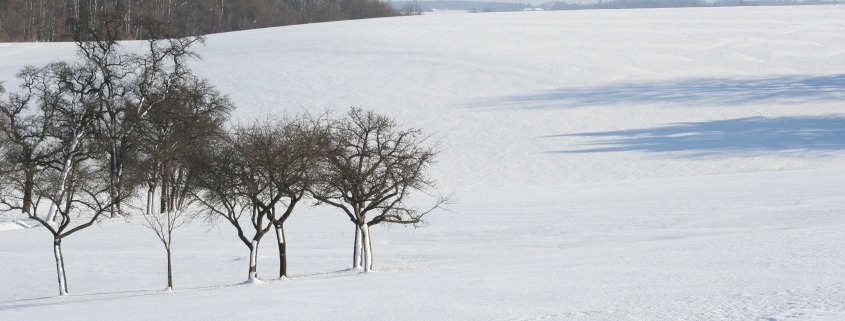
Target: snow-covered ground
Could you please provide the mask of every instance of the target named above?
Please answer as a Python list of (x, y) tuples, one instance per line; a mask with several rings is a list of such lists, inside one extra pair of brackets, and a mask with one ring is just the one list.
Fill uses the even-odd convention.
[[(443, 191), (455, 195), (451, 211), (434, 213), (427, 228), (415, 229), (398, 226), (373, 230), (376, 273), (363, 274), (345, 270), (351, 263), (353, 226), (335, 209), (302, 207), (288, 225), (291, 279), (274, 281), (277, 262), (270, 235), (261, 247), (259, 273), (269, 282), (259, 285), (237, 285), (246, 279), (248, 252), (228, 227), (197, 224), (177, 232), (174, 242), (175, 292), (165, 292), (164, 248), (139, 222), (106, 221), (63, 241), (71, 296), (58, 298), (50, 235), (41, 228), (18, 228), (11, 215), (0, 217), (0, 320), (112, 320), (117, 319), (182, 320), (281, 319), (308, 320), (845, 320), (845, 75), (845, 6), (807, 6), (495, 13), (404, 17), (282, 27), (209, 36), (195, 67), (240, 105), (236, 118), (246, 121), (268, 113), (336, 110), (358, 105), (392, 115), (405, 125), (424, 128), (442, 141), (440, 161), (432, 171)], [(73, 44), (0, 44), (0, 79), (10, 80), (21, 65), (73, 57)]]

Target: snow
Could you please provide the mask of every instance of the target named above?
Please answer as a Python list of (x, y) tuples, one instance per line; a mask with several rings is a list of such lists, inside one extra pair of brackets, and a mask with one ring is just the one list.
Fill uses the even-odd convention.
[(5, 215), (0, 215), (0, 231), (4, 231), (9, 230), (34, 227), (40, 225), (36, 221), (28, 219), (23, 214), (15, 215), (7, 215), (3, 214)]
[(0, 231), (4, 231), (9, 230), (22, 228), (23, 227), (14, 222), (0, 222)]
[[(278, 266), (274, 242), (263, 242), (257, 262), (261, 286), (241, 286), (250, 258), (230, 227), (195, 224), (173, 232), (174, 291), (160, 292), (166, 284), (166, 256), (154, 235), (137, 221), (107, 220), (62, 241), (70, 295), (57, 298), (51, 236), (43, 228), (13, 229), (0, 232), (0, 320), (63, 320), (161, 319), (207, 320), (287, 318), (291, 319), (446, 320), (839, 320), (845, 318), (845, 240), (845, 89), (845, 6), (802, 6), (580, 11), (419, 16), (291, 26), (209, 36), (194, 68), (225, 92), (240, 106), (236, 118), (242, 122), (272, 113), (332, 110), (338, 113), (355, 104), (394, 116), (402, 125), (424, 128), (441, 141), (441, 158), (432, 172), (444, 192), (455, 195), (449, 212), (434, 213), (425, 228), (379, 227), (371, 229), (376, 274), (348, 270), (356, 235), (346, 216), (333, 208), (301, 206), (286, 224), (290, 279), (274, 280)], [(0, 44), (0, 79), (11, 79), (20, 66), (73, 57), (73, 44)], [(12, 218), (2, 217), (2, 230)]]

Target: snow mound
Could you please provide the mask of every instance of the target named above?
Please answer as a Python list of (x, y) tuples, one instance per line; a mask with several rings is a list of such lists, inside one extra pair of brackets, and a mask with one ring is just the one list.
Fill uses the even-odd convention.
[(19, 229), (24, 227), (15, 222), (0, 222), (0, 231), (4, 231), (18, 229)]

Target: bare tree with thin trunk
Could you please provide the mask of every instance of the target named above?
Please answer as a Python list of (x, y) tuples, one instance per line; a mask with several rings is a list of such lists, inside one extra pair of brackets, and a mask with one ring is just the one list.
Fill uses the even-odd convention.
[[(41, 68), (27, 68), (20, 74), (24, 84), (22, 92), (13, 96), (8, 103), (4, 101), (2, 111), (22, 111), (15, 113), (4, 113), (3, 126), (5, 137), (14, 141), (17, 134), (26, 138), (12, 146), (16, 153), (6, 154), (5, 160), (23, 169), (22, 189), (23, 209), (30, 208), (28, 216), (46, 228), (52, 234), (60, 295), (68, 294), (68, 289), (61, 245), (63, 239), (90, 226), (115, 203), (126, 198), (129, 194), (122, 194), (115, 197), (110, 196), (107, 175), (100, 175), (104, 163), (100, 161), (102, 154), (94, 140), (98, 115), (95, 77), (90, 67), (82, 64), (73, 65), (57, 61)], [(40, 217), (36, 209), (40, 200), (47, 200), (51, 205), (51, 217)], [(18, 157), (27, 147), (38, 151), (29, 155), (42, 155), (36, 158), (30, 156)], [(33, 159), (37, 159), (34, 173), (30, 179), (26, 172)], [(29, 132), (20, 129), (23, 124), (33, 125)], [(26, 194), (31, 192), (31, 199)]]
[(165, 248), (167, 261), (167, 286), (165, 291), (173, 291), (172, 246), (172, 237), (175, 230), (187, 224), (191, 221), (192, 217), (181, 208), (166, 211), (162, 213), (152, 213), (143, 216), (143, 222), (144, 226), (150, 229), (154, 232)]
[(323, 171), (319, 188), (314, 191), (314, 197), (321, 202), (341, 209), (355, 225), (355, 243), (353, 257), (353, 268), (371, 272), (373, 265), (373, 255), (370, 231), (371, 226), (383, 223), (409, 224), (417, 226), (422, 223), (425, 216), (433, 210), (439, 208), (447, 202), (447, 197), (436, 195), (432, 208), (420, 210), (408, 205), (405, 201), (414, 191), (435, 190), (434, 181), (425, 174), (433, 163), (437, 152), (430, 143), (430, 139), (418, 129), (403, 130), (389, 117), (353, 106), (344, 118), (336, 120), (330, 126), (331, 138), (323, 150)]
[(193, 200), (194, 180), (195, 174), (192, 170), (191, 162), (196, 160), (208, 146), (210, 141), (222, 133), (222, 125), (227, 118), (232, 106), (228, 99), (203, 80), (196, 78), (191, 78), (186, 81), (173, 87), (171, 94), (160, 106), (152, 110), (149, 116), (140, 125), (139, 133), (142, 149), (141, 169), (154, 185), (161, 181), (161, 211), (152, 211), (152, 196), (154, 187), (148, 192), (147, 209), (143, 219), (145, 226), (153, 230), (165, 248), (167, 256), (167, 290), (173, 289), (172, 259), (172, 239), (174, 230), (188, 223), (193, 217), (186, 212)]
[[(102, 171), (96, 168), (92, 160), (86, 160), (75, 164), (68, 176), (65, 188), (65, 196), (61, 199), (50, 200), (53, 195), (47, 188), (37, 189), (42, 192), (40, 196), (54, 202), (62, 202), (56, 209), (57, 222), (53, 223), (33, 214), (28, 217), (38, 222), (50, 232), (53, 238), (53, 245), (56, 264), (59, 288), (59, 295), (68, 295), (68, 285), (62, 250), (62, 241), (69, 236), (93, 225), (103, 214), (107, 212), (114, 201), (108, 190), (108, 178), (101, 175)], [(42, 186), (55, 184), (55, 174), (52, 179), (46, 179)]]

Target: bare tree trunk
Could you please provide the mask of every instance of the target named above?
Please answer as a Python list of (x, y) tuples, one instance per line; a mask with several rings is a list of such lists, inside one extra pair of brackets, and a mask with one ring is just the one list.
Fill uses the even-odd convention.
[(355, 229), (356, 230), (353, 257), (353, 269), (358, 269), (362, 267), (362, 239), (361, 234), (362, 234), (360, 225), (356, 224)]
[(68, 290), (65, 270), (62, 252), (61, 251), (61, 238), (54, 238), (54, 255), (56, 260), (57, 274), (59, 286), (59, 295), (63, 296), (68, 294)]
[(33, 202), (34, 176), (33, 170), (26, 169), (25, 172), (25, 177), (23, 195), (23, 212), (28, 216), (34, 213), (33, 210)]
[(165, 176), (162, 180), (160, 196), (160, 213), (164, 213), (169, 209), (168, 205), (168, 201), (169, 195), (168, 197), (169, 187), (168, 180)]
[(121, 215), (123, 214), (121, 207), (122, 207), (121, 203), (123, 203), (119, 200), (118, 200), (112, 205), (111, 214), (111, 218), (116, 218)]
[(166, 245), (167, 259), (167, 286), (166, 291), (172, 291), (173, 287), (173, 282), (172, 265), (171, 250), (169, 244), (167, 247)]
[(53, 199), (49, 208), (46, 221), (49, 222), (54, 222), (57, 215), (55, 215), (57, 203), (60, 202), (65, 190), (65, 187), (69, 173), (72, 169), (74, 155), (76, 151), (78, 140), (77, 134), (75, 131), (67, 150), (68, 154), (64, 161), (58, 184), (54, 190), (53, 195)]
[(278, 242), (279, 254), (280, 263), (279, 278), (287, 278), (287, 268), (286, 245), (286, 239), (284, 233), (284, 228), (283, 223), (276, 225), (276, 234)]
[(168, 0), (167, 9), (167, 15), (166, 20), (167, 22), (171, 22), (171, 14), (172, 4), (172, 0)]
[(363, 248), (364, 263), (363, 263), (365, 272), (370, 272), (372, 269), (372, 249), (370, 236), (369, 231), (369, 227), (366, 223), (361, 225), (361, 229), (362, 233), (364, 250)]
[[(116, 200), (110, 209), (111, 218), (117, 218), (117, 216), (122, 214), (120, 195), (123, 191), (123, 167), (124, 157), (119, 152), (120, 149), (112, 143), (111, 151), (110, 174), (110, 197), (114, 200)], [(124, 144), (121, 142), (119, 147), (123, 147)]]
[(223, 18), (224, 14), (225, 4), (224, 0), (220, 0), (220, 14), (218, 18), (218, 22), (215, 31), (217, 32), (221, 32), (221, 30), (225, 30), (225, 29), (222, 25)]
[(132, 9), (132, 4), (133, 0), (128, 0), (127, 3), (127, 11), (125, 15), (125, 30), (127, 34), (131, 36), (131, 29)]
[(253, 239), (251, 244), (250, 253), (250, 262), (249, 273), (247, 283), (255, 283), (258, 279), (257, 272), (257, 268), (258, 248), (259, 244), (258, 240)]
[[(112, 168), (109, 177), (109, 194), (112, 199), (117, 199), (117, 178), (114, 169), (114, 159), (111, 164)], [(113, 203), (109, 210), (110, 212), (110, 218), (115, 219), (118, 215), (119, 208), (119, 203)]]
[(150, 186), (149, 185), (147, 194), (146, 215), (150, 215), (153, 214), (154, 200), (155, 192), (155, 188), (154, 186)]

